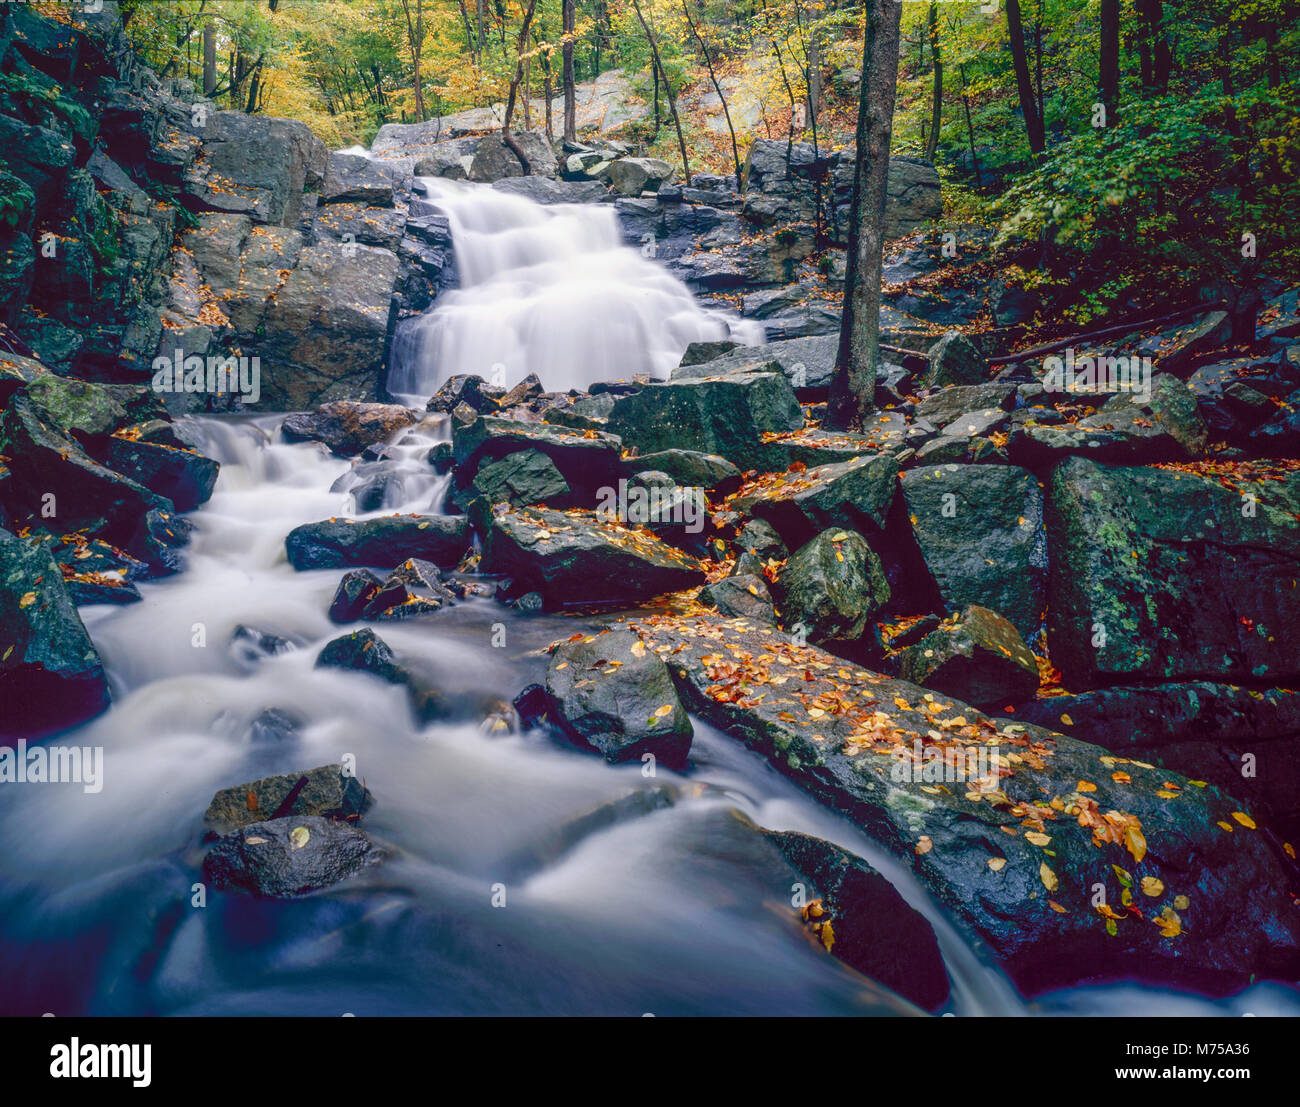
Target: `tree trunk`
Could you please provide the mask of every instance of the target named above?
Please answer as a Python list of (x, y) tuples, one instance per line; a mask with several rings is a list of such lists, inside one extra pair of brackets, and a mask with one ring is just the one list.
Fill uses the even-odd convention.
[(477, 0), (476, 9), (477, 22), (476, 59), (481, 66), (484, 44), (485, 0)]
[(638, 0), (633, 0), (634, 9), (651, 49), (654, 64), (662, 80), (678, 139), (679, 147), (683, 162), (684, 181), (689, 186), (691, 182), (689, 159), (674, 94), (667, 74), (661, 60), (656, 39), (645, 19)]
[(860, 428), (873, 407), (879, 348), (879, 323), (883, 238), (892, 123), (897, 86), (901, 5), (894, 0), (867, 0), (862, 77), (856, 139), (856, 160), (848, 249), (848, 270), (836, 372), (831, 388), (827, 424), (838, 429)]
[(1024, 33), (1019, 0), (1008, 0), (1006, 8), (1012, 57), (1020, 106), (1025, 122), (1030, 149), (1036, 155), (1045, 151), (1045, 136), (1041, 118), (1036, 103), (1028, 65)]
[(932, 0), (929, 10), (929, 29), (932, 53), (933, 71), (933, 100), (930, 135), (926, 148), (925, 156), (927, 161), (933, 162), (937, 152), (942, 113), (942, 87), (943, 70), (941, 57), (938, 22), (938, 4)]
[(523, 78), (524, 70), (523, 55), (535, 9), (537, 0), (530, 0), (525, 12), (516, 47), (516, 64), (515, 71), (510, 83), (506, 109), (502, 130), (502, 139), (506, 146), (515, 154), (525, 175), (531, 174), (531, 166), (526, 155), (510, 131), (510, 127), (516, 103), (519, 86)]
[(423, 122), (426, 116), (421, 70), (421, 57), (423, 37), (423, 0), (416, 0), (416, 18), (413, 25), (410, 10), (410, 0), (402, 0), (407, 25), (413, 69), (413, 85), (415, 108), (417, 121)]
[(982, 181), (979, 168), (974, 139), (973, 128), (968, 92), (968, 87), (963, 63), (959, 63), (959, 71), (962, 81), (962, 99), (968, 130), (968, 141), (977, 188), (982, 188)]
[(738, 149), (738, 144), (734, 127), (730, 116), (727, 102), (717, 77), (712, 59), (702, 36), (691, 18), (686, 4), (686, 0), (682, 0), (682, 9), (690, 32), (698, 44), (709, 74), (710, 79), (719, 98), (730, 135), (736, 176), (738, 188), (742, 173)]
[(1119, 0), (1101, 0), (1100, 19), (1099, 87), (1101, 101), (1105, 108), (1107, 126), (1113, 126), (1117, 119), (1119, 91), (1120, 9)]
[(576, 141), (576, 93), (574, 71), (574, 62), (576, 7), (576, 0), (562, 0), (562, 80), (564, 104), (563, 111), (563, 138), (570, 142)]
[(205, 97), (211, 97), (217, 86), (216, 63), (216, 31), (215, 24), (210, 21), (204, 25), (203, 38), (203, 88)]

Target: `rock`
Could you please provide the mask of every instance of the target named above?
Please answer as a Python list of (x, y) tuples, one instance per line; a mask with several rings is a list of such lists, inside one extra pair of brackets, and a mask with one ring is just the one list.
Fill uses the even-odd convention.
[(1228, 344), (1232, 336), (1231, 319), (1225, 311), (1215, 311), (1164, 333), (1152, 345), (1160, 371), (1185, 375), (1198, 356)]
[(563, 512), (542, 508), (509, 509), (499, 505), (493, 512), (483, 539), (482, 571), (507, 575), (517, 582), (520, 591), (537, 591), (551, 608), (570, 603), (632, 603), (664, 593), (683, 590), (704, 583), (703, 569), (695, 559), (659, 540), (609, 522), (601, 523), (590, 512)]
[[(1293, 980), (1300, 971), (1300, 927), (1288, 895), (1288, 871), (1262, 835), (1239, 825), (1230, 814), (1241, 807), (1211, 786), (1199, 789), (1175, 772), (1126, 764), (1129, 781), (1115, 781), (1102, 748), (1025, 724), (999, 724), (958, 701), (934, 712), (920, 687), (845, 665), (844, 660), (743, 619), (691, 616), (644, 619), (633, 625), (653, 650), (662, 648), (685, 704), (708, 723), (735, 735), (906, 863), (938, 903), (979, 940), (1025, 996), (1076, 984), (1124, 980), (1222, 995), (1235, 993), (1254, 977)], [(997, 789), (964, 788), (955, 772), (961, 762), (937, 763), (952, 775), (936, 780), (913, 770), (916, 742), (935, 752), (967, 753), (995, 738), (999, 753)], [(785, 681), (784, 692), (761, 698), (717, 693), (736, 688), (752, 668)], [(1110, 934), (1091, 902), (1098, 882), (1120, 918)], [(1143, 910), (1141, 918), (1121, 907), (1122, 886), (1112, 865), (1123, 869)], [(1139, 882), (1149, 876), (1161, 883), (1156, 897), (1138, 895)], [(1180, 788), (1178, 801), (1157, 796), (1168, 780)], [(1024, 833), (1031, 826), (1050, 841), (1038, 846)], [(732, 657), (751, 658), (738, 675), (732, 668)], [(1078, 790), (1080, 780), (1094, 785), (1096, 791)]]
[(861, 456), (849, 461), (774, 475), (762, 488), (750, 509), (753, 515), (772, 524), (786, 544), (792, 547), (803, 545), (819, 532), (830, 528), (858, 530), (865, 534), (881, 533), (898, 484), (898, 463), (892, 455), (880, 454), (873, 456)]
[(337, 401), (322, 405), (313, 413), (290, 414), (281, 425), (282, 434), (290, 441), (317, 441), (323, 443), (339, 456), (351, 457), (361, 453), (368, 446), (388, 441), (399, 431), (414, 424), (418, 420), (413, 412), (402, 405)]
[[(484, 136), (477, 147), (468, 175), (471, 181), (493, 182), (504, 178), (525, 176), (525, 171), (518, 157), (506, 144), (499, 132)], [(558, 172), (558, 164), (554, 153), (544, 135), (534, 132), (512, 132), (512, 137), (523, 151), (528, 164), (527, 173), (554, 178)]]
[(943, 958), (932, 928), (922, 915), (903, 900), (890, 882), (863, 860), (826, 841), (802, 833), (764, 831), (764, 835), (808, 882), (804, 919), (831, 954), (858, 971), (884, 985), (928, 1011), (937, 1012), (948, 1002), (949, 984)]
[[(314, 816), (347, 821), (358, 820), (373, 804), (373, 795), (354, 777), (346, 774), (336, 765), (327, 765), (309, 770), (270, 777), (224, 789), (215, 794), (204, 815), (203, 824), (208, 831), (220, 836), (272, 817)], [(280, 810), (296, 788), (293, 799), (286, 809)]]
[(63, 583), (72, 602), (78, 606), (97, 603), (121, 604), (139, 601), (141, 596), (133, 581), (148, 575), (148, 566), (109, 544), (74, 533), (47, 539), (48, 545), (63, 575)]
[(606, 187), (600, 182), (595, 180), (574, 181), (556, 180), (548, 176), (530, 175), (521, 177), (508, 177), (493, 182), (492, 190), (523, 196), (537, 203), (546, 205), (553, 204), (594, 203), (604, 200), (607, 195)]
[(546, 691), (551, 704), (549, 716), (569, 736), (601, 752), (610, 762), (642, 760), (646, 754), (671, 767), (685, 766), (694, 729), (679, 700), (665, 662), (647, 649), (635, 632), (622, 628), (604, 631), (576, 642), (565, 642), (555, 649), (547, 672)]
[(426, 410), (448, 414), (463, 402), (476, 412), (493, 411), (497, 409), (496, 401), (487, 395), (484, 390), (485, 381), (477, 375), (454, 375), (442, 384), (434, 395), (428, 402)]
[(913, 412), (913, 419), (928, 421), (936, 427), (943, 427), (967, 412), (992, 409), (1009, 409), (1016, 395), (1017, 387), (1014, 383), (991, 382), (971, 385), (949, 385), (930, 395), (918, 403)]
[(984, 708), (993, 708), (1030, 699), (1038, 689), (1039, 678), (1035, 659), (1011, 623), (996, 612), (971, 604), (900, 654), (900, 675), (909, 682), (937, 690)]
[(337, 884), (369, 865), (379, 863), (385, 854), (361, 831), (344, 823), (312, 816), (293, 816), (253, 823), (217, 841), (203, 861), (203, 880), (220, 891), (241, 891), (269, 899), (294, 899)]
[(403, 619), (437, 611), (456, 602), (456, 595), (443, 582), (436, 565), (413, 557), (393, 571), (367, 602), (363, 614), (366, 619), (383, 620)]
[(505, 393), (497, 404), (502, 410), (535, 400), (543, 394), (544, 390), (541, 382), (536, 374), (530, 373)]
[(412, 515), (389, 516), (361, 521), (339, 520), (304, 524), (294, 529), (286, 538), (286, 550), (290, 564), (297, 570), (367, 566), (391, 568), (412, 557), (428, 560), (443, 568), (451, 568), (458, 564), (469, 545), (468, 521), (462, 516)]
[(979, 385), (987, 382), (987, 366), (984, 356), (971, 340), (958, 331), (951, 331), (930, 348), (928, 356), (930, 365), (926, 383), (928, 388), (938, 388), (949, 385)]
[(547, 456), (573, 491), (578, 502), (593, 503), (601, 489), (614, 484), (619, 467), (620, 440), (614, 436), (594, 431), (577, 432), (541, 423), (528, 423), (503, 418), (479, 417), (468, 423), (453, 427), (453, 454), (461, 479), (472, 479), (480, 466), (518, 452), (534, 450)]
[(651, 470), (664, 473), (677, 485), (709, 491), (725, 496), (739, 488), (743, 475), (735, 465), (721, 457), (688, 450), (670, 449), (624, 459), (623, 470), (629, 477), (640, 471)]
[(1008, 414), (997, 407), (964, 413), (940, 429), (940, 436), (968, 439), (998, 433), (1008, 426), (1009, 420)]
[(1300, 561), (1300, 474), (1246, 464), (1223, 483), (1213, 472), (1177, 471), (1151, 467), (1105, 467), (1080, 457), (1059, 463), (1048, 482), (1047, 529), (1050, 552), (1048, 622), (1050, 655), (1068, 689), (1108, 683), (1206, 678), (1281, 683), (1300, 674), (1300, 658), (1290, 644), (1288, 630), (1300, 616), (1300, 591), (1293, 586)]
[(608, 393), (579, 397), (568, 404), (558, 404), (550, 407), (543, 413), (543, 422), (572, 429), (583, 430), (591, 429), (601, 431), (606, 429), (608, 416), (612, 410), (614, 403), (614, 397)]
[(901, 487), (914, 537), (927, 574), (949, 610), (974, 604), (999, 611), (1026, 639), (1037, 633), (1045, 604), (1048, 557), (1043, 518), (1043, 495), (1038, 481), (1024, 469), (998, 465), (970, 466), (948, 465), (912, 469), (902, 474)]
[(299, 645), (288, 638), (262, 631), (256, 628), (241, 624), (236, 626), (230, 638), (229, 651), (231, 657), (243, 672), (251, 673), (262, 663), (271, 657), (280, 656), (294, 651)]
[(550, 458), (538, 450), (531, 449), (509, 454), (497, 461), (481, 466), (471, 483), (474, 491), (483, 496), (488, 504), (505, 503), (515, 506), (542, 504), (562, 507), (567, 506), (570, 498), (570, 488)]
[(626, 196), (639, 196), (646, 191), (657, 192), (662, 184), (672, 179), (675, 170), (667, 163), (654, 158), (621, 158), (611, 163), (609, 168), (610, 178), (613, 188), (620, 194)]
[(64, 585), (60, 570), (49, 550), (39, 539), (19, 537), (0, 529), (0, 699), (6, 707), (0, 714), (0, 739), (36, 739), (80, 724), (106, 710), (111, 699), (101, 660)]
[(366, 672), (388, 683), (405, 687), (412, 714), (422, 723), (451, 718), (457, 714), (457, 705), (423, 674), (401, 663), (386, 642), (369, 629), (362, 629), (333, 640), (323, 647), (315, 663), (316, 668), (328, 667)]
[(350, 202), (376, 207), (392, 207), (394, 200), (394, 179), (392, 169), (382, 162), (358, 155), (337, 152), (330, 154), (321, 194), (321, 203), (326, 204)]
[(634, 448), (643, 455), (677, 447), (721, 456), (743, 470), (761, 467), (765, 454), (762, 436), (765, 432), (793, 431), (803, 427), (803, 415), (793, 389), (781, 375), (770, 373), (755, 373), (655, 384), (617, 400), (609, 420), (609, 432), (621, 437), (625, 446)]
[(747, 617), (757, 622), (776, 625), (777, 619), (772, 599), (765, 578), (759, 574), (742, 574), (728, 576), (708, 585), (701, 591), (700, 602), (715, 607), (721, 614)]
[(170, 501), (178, 512), (187, 512), (195, 509), (210, 498), (219, 474), (219, 463), (185, 447), (148, 442), (116, 435), (109, 438), (95, 451), (98, 459), (111, 469)]
[(777, 582), (786, 629), (802, 626), (809, 642), (855, 641), (863, 635), (871, 619), (890, 600), (890, 589), (880, 560), (859, 534), (848, 529), (825, 530), (792, 554), (780, 571)]
[(337, 588), (329, 610), (329, 618), (336, 623), (348, 623), (360, 619), (367, 606), (379, 591), (383, 583), (379, 577), (368, 569), (354, 569), (344, 574)]

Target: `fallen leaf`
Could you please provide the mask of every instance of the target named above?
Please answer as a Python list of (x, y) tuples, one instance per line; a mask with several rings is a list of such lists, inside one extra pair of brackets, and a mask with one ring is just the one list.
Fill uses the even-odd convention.
[(1056, 875), (1053, 871), (1045, 862), (1040, 865), (1040, 877), (1045, 888), (1050, 892), (1056, 891), (1059, 885), (1058, 879)]
[(930, 851), (933, 847), (933, 843), (930, 837), (926, 836), (922, 836), (916, 844), (915, 851), (918, 855), (922, 855)]

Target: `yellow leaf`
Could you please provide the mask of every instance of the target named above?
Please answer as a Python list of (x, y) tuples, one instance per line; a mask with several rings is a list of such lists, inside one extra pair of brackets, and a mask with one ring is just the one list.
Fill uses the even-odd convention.
[(1096, 785), (1090, 782), (1080, 780), (1076, 787), (1076, 791), (1082, 793), (1089, 793), (1097, 791)]
[(1057, 890), (1059, 883), (1055, 873), (1045, 862), (1040, 865), (1040, 877), (1043, 884), (1049, 892), (1053, 892)]
[(1166, 905), (1160, 916), (1152, 919), (1153, 923), (1160, 928), (1162, 935), (1165, 939), (1176, 937), (1181, 934), (1181, 920), (1177, 913), (1171, 908)]
[(1180, 911), (1190, 908), (1190, 900), (1188, 896), (1181, 894), (1174, 897), (1174, 907)]
[(895, 705), (902, 710), (910, 710), (910, 706), (907, 700), (897, 696), (894, 700)]
[(1231, 817), (1242, 826), (1251, 829), (1256, 829), (1256, 824), (1248, 814), (1238, 811), (1231, 812)]
[(834, 944), (834, 935), (831, 921), (828, 918), (821, 926), (820, 934), (822, 942), (827, 952), (831, 952)]
[(1050, 908), (1057, 913), (1068, 913), (1067, 909), (1052, 899), (1048, 899), (1047, 902)]
[(1061, 723), (1066, 726), (1073, 726), (1073, 721), (1069, 714), (1065, 713), (1062, 713), (1059, 718)]
[(1007, 863), (1005, 858), (999, 857), (992, 857), (987, 860), (988, 867), (995, 872), (1001, 871)]
[(922, 836), (916, 844), (915, 851), (918, 855), (922, 855), (930, 851), (933, 847), (933, 843), (930, 837), (926, 836)]
[(1026, 838), (1031, 844), (1042, 847), (1048, 845), (1051, 841), (1051, 837), (1043, 833), (1035, 831), (1030, 831), (1025, 834)]
[(1221, 820), (1216, 823), (1223, 830), (1230, 833), (1233, 831), (1233, 827), (1226, 821)]
[(1126, 827), (1124, 835), (1126, 846), (1136, 862), (1141, 862), (1145, 854), (1147, 847), (1146, 841), (1142, 833), (1137, 827), (1131, 825)]
[(19, 608), (23, 609), (35, 603), (38, 595), (33, 591), (29, 591), (21, 596), (19, 603)]
[(656, 709), (655, 716), (662, 718), (672, 713), (674, 707), (670, 704), (666, 704)]
[(1162, 881), (1155, 877), (1149, 876), (1141, 879), (1141, 889), (1143, 893), (1149, 897), (1154, 898), (1159, 897), (1164, 891), (1164, 885)]

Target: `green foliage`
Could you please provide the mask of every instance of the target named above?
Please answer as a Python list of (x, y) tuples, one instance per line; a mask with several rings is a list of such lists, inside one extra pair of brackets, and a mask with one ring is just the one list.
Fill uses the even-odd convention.
[(0, 168), (0, 224), (16, 229), (24, 222), (25, 215), (31, 211), (35, 202), (34, 194), (27, 184), (4, 168)]

